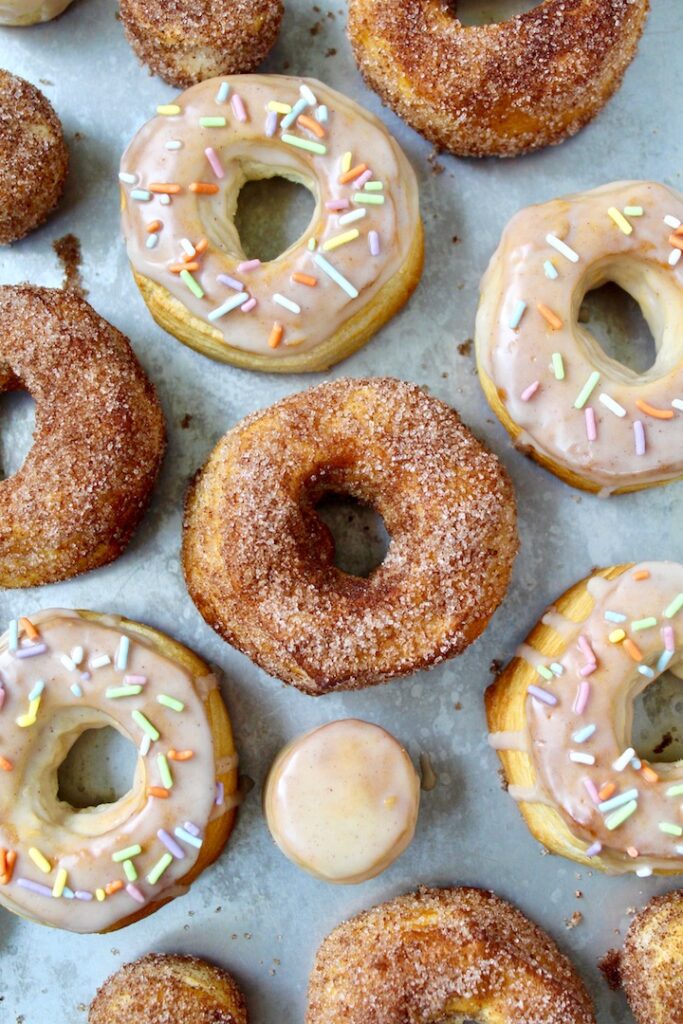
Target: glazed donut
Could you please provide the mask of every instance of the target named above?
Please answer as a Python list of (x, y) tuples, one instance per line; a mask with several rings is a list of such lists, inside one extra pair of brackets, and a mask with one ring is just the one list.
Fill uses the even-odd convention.
[(356, 719), (345, 719), (327, 723), (296, 738), (279, 753), (270, 770), (264, 788), (263, 805), (267, 823), (273, 838), (283, 853), (298, 866), (321, 879), (340, 884), (354, 884), (376, 877), (406, 850), (414, 837), (420, 801), (420, 781), (408, 753), (392, 735), (379, 726)]
[(404, 120), (436, 145), (461, 156), (513, 156), (559, 142), (576, 133), (597, 114), (620, 85), (625, 69), (633, 59), (649, 7), (649, 0), (544, 0), (531, 10), (499, 23), (466, 28), (457, 20), (457, 0), (349, 0), (348, 32), (358, 65), (369, 86)]
[(49, 21), (59, 16), (70, 4), (73, 0), (0, 0), (0, 25), (15, 26), (29, 26), (36, 23)]
[(22, 285), (0, 287), (0, 392), (20, 388), (29, 392), (37, 404), (33, 444), (19, 472), (0, 482), (0, 587), (27, 587), (62, 580), (113, 561), (124, 550), (145, 509), (158, 472), (165, 444), (163, 416), (156, 394), (123, 335), (96, 314), (89, 304), (73, 292)]
[[(604, 494), (631, 491), (677, 479), (683, 474), (683, 351), (680, 340), (683, 329), (683, 197), (665, 186), (650, 182), (620, 182), (522, 210), (510, 222), (483, 278), (476, 327), (476, 347), (480, 379), (490, 405), (517, 444), (532, 457), (573, 486)], [(585, 293), (609, 281), (617, 283), (637, 300), (653, 334), (658, 352), (655, 364), (641, 375), (607, 356), (590, 331), (577, 321)]]
[(283, 0), (120, 0), (120, 13), (127, 39), (139, 59), (169, 84), (182, 88), (219, 75), (232, 75), (253, 71), (265, 58), (277, 41), (284, 10)]
[(517, 800), (532, 834), (551, 851), (611, 873), (634, 872), (642, 878), (657, 873), (683, 872), (683, 764), (648, 764), (639, 758), (631, 744), (634, 699), (665, 670), (681, 674), (681, 642), (683, 638), (683, 564), (653, 561), (635, 566), (621, 565), (599, 570), (564, 593), (533, 630), (512, 661), (485, 694), (491, 745), (498, 750), (513, 798)]
[(46, 220), (62, 196), (68, 169), (69, 158), (60, 121), (48, 100), (34, 85), (0, 68), (0, 245), (8, 244), (22, 238)]
[[(201, 83), (163, 107), (137, 134), (122, 159), (123, 230), (135, 279), (153, 316), (163, 328), (201, 353), (245, 368), (281, 372), (315, 371), (328, 368), (357, 349), (408, 300), (422, 273), (423, 243), (415, 175), (405, 156), (378, 120), (353, 102), (315, 80), (277, 76), (242, 76)], [(302, 238), (274, 260), (262, 263), (245, 255), (234, 221), (239, 192), (247, 181), (283, 177), (308, 187), (317, 202), (313, 217)]]
[(196, 957), (176, 955), (149, 954), (134, 962), (126, 965), (108, 979), (98, 992), (90, 1007), (88, 1024), (130, 1024), (134, 1020), (140, 1024), (247, 1024), (247, 1011), (243, 995), (232, 977), (225, 971)]
[(678, 890), (656, 897), (633, 919), (627, 934), (619, 966), (621, 981), (637, 1024), (683, 1024), (683, 891)]
[(443, 1020), (464, 1021), (473, 1018), (503, 1024), (596, 1024), (590, 998), (575, 970), (548, 935), (526, 918), (519, 910), (490, 891), (468, 888), (422, 889), (373, 908), (338, 926), (319, 948), (309, 982), (306, 1024), (419, 1024)]
[[(50, 610), (13, 621), (0, 642), (0, 867), (0, 904), (12, 912), (41, 923), (81, 933), (114, 931), (146, 916), (188, 889), (191, 882), (219, 855), (232, 829), (236, 806), (237, 762), (229, 719), (214, 675), (198, 656), (155, 629), (112, 615), (81, 611)], [(87, 731), (111, 726), (140, 748), (132, 789), (116, 802), (78, 810), (59, 798), (57, 771), (78, 738)]]
[[(221, 440), (191, 487), (186, 504), (183, 563), (189, 593), (208, 624), (268, 672), (312, 695), (367, 686), (435, 664), (463, 651), (483, 630), (506, 592), (517, 547), (515, 499), (509, 478), (497, 458), (476, 441), (454, 411), (412, 384), (387, 378), (337, 380), (294, 395), (244, 419)], [(385, 559), (366, 579), (346, 574), (334, 566), (334, 541), (315, 511), (316, 503), (328, 492), (344, 493), (374, 507), (383, 518), (392, 541)]]

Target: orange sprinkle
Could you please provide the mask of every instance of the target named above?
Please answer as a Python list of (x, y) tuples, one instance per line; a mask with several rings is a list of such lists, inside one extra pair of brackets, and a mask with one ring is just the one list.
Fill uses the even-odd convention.
[(311, 287), (317, 286), (317, 278), (300, 272), (296, 272), (292, 274), (292, 281)]
[(537, 308), (539, 312), (553, 330), (559, 330), (563, 325), (563, 323), (559, 316), (543, 303), (538, 303)]
[(627, 637), (623, 642), (622, 646), (633, 660), (637, 662), (642, 661), (643, 657), (642, 651), (640, 649), (634, 642), (634, 641)]
[(155, 220), (146, 225), (146, 229), (148, 233), (155, 233), (162, 228), (163, 224), (160, 220)]
[(166, 799), (170, 796), (169, 790), (162, 787), (150, 786), (147, 791), (149, 796), (161, 799)]
[(603, 785), (599, 792), (599, 796), (601, 801), (609, 799), (616, 791), (616, 786), (612, 781)]
[(677, 237), (683, 236), (683, 224), (682, 224), (672, 233)]
[(196, 262), (190, 262), (170, 265), (169, 268), (170, 272), (177, 274), (184, 270), (191, 272), (196, 271), (200, 269), (200, 263)]
[(654, 418), (662, 420), (669, 420), (674, 418), (674, 410), (664, 410), (653, 406), (641, 399), (637, 399), (635, 403), (638, 409)]
[(304, 114), (298, 116), (297, 123), (303, 127), (308, 129), (319, 138), (325, 137), (325, 129), (317, 122)]
[(193, 182), (188, 186), (190, 192), (200, 194), (216, 194), (219, 190), (218, 186), (214, 183), (198, 182)]
[(31, 621), (31, 620), (25, 617), (21, 617), (19, 620), (19, 627), (24, 630), (28, 638), (32, 640), (39, 639), (40, 633)]
[(13, 763), (5, 757), (0, 755), (0, 770), (7, 772), (13, 771)]
[(629, 856), (634, 859), (638, 858), (639, 854), (638, 849), (632, 846), (629, 846), (626, 851)]
[(354, 180), (364, 173), (368, 168), (367, 164), (363, 163), (357, 165), (341, 175), (338, 180), (340, 184), (345, 184)]
[(673, 247), (683, 251), (683, 238), (676, 233), (669, 236), (668, 241)]
[(195, 248), (196, 254), (202, 254), (208, 247), (208, 240), (204, 237), (196, 244)]
[(183, 263), (187, 264), (195, 260), (197, 252), (195, 248), (195, 254), (191, 255), (188, 253), (184, 253), (181, 258)]
[(123, 889), (124, 885), (123, 881), (117, 879), (108, 883), (105, 887), (105, 892), (107, 895), (111, 895)]
[(281, 342), (284, 334), (284, 330), (282, 324), (278, 322), (274, 322), (268, 338), (268, 346), (272, 349), (277, 348)]
[(0, 885), (8, 885), (12, 878), (17, 856), (15, 850), (10, 850), (0, 849)]
[(172, 749), (168, 751), (167, 757), (171, 760), (181, 762), (191, 760), (194, 756), (194, 751), (190, 750), (177, 751)]
[(654, 783), (658, 782), (660, 777), (656, 771), (646, 762), (642, 762), (641, 769), (641, 774), (646, 781)]
[(632, 574), (632, 579), (635, 581), (641, 581), (649, 578), (650, 574), (649, 570), (640, 570)]
[(181, 186), (174, 183), (153, 183), (148, 186), (148, 190), (154, 193), (161, 194), (167, 194), (171, 195), (181, 193)]
[(0, 876), (4, 876), (7, 870), (7, 862), (6, 858), (7, 852), (5, 848), (0, 848)]

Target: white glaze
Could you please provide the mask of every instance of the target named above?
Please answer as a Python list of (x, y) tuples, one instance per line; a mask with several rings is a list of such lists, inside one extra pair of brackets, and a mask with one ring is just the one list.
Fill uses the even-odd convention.
[(28, 26), (36, 23), (49, 21), (61, 14), (70, 4), (73, 0), (0, 0), (0, 25), (17, 26)]

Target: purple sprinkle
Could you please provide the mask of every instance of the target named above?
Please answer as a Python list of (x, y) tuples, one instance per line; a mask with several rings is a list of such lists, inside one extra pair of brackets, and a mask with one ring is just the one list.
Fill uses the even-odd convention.
[(143, 894), (137, 886), (132, 883), (126, 884), (126, 891), (132, 899), (141, 904), (143, 904), (146, 902), (145, 898)]
[(215, 175), (219, 179), (223, 179), (225, 173), (218, 156), (212, 146), (205, 149), (205, 154), (210, 165)]
[(239, 292), (243, 291), (243, 286), (241, 282), (234, 278), (226, 274), (221, 274), (217, 276), (217, 281)]
[(248, 260), (239, 264), (237, 268), (238, 272), (247, 272), (255, 269), (261, 265), (261, 260), (257, 258), (255, 259)]
[(82, 890), (77, 890), (73, 893), (76, 899), (89, 902), (93, 900), (93, 894), (90, 892)]
[(640, 456), (645, 454), (646, 447), (645, 434), (643, 423), (637, 419), (633, 424), (635, 447), (635, 454)]
[(50, 887), (26, 878), (18, 878), (15, 883), (20, 887), (40, 895), (52, 897), (52, 890)]
[(362, 189), (366, 182), (372, 179), (373, 175), (373, 171), (367, 168), (353, 183), (353, 187), (357, 189)]
[(183, 859), (185, 856), (184, 850), (175, 841), (171, 835), (163, 829), (159, 829), (157, 833), (159, 839), (176, 859)]
[(216, 785), (215, 804), (218, 806), (222, 806), (224, 802), (224, 783), (221, 781), (217, 781)]
[(591, 684), (584, 680), (579, 684), (573, 707), (574, 712), (578, 715), (581, 715), (585, 711), (590, 694), (591, 688)]
[(520, 397), (522, 401), (527, 402), (535, 395), (538, 390), (540, 386), (540, 380), (535, 380), (521, 393)]
[(557, 697), (553, 694), (541, 688), (534, 685), (530, 685), (527, 691), (532, 697), (545, 704), (551, 706), (555, 706), (559, 703)]
[(595, 841), (586, 851), (586, 857), (592, 858), (600, 854), (602, 850), (602, 845), (599, 841)]
[(38, 643), (40, 644), (35, 644), (29, 647), (18, 649), (14, 654), (14, 658), (22, 659), (40, 655), (46, 653), (48, 649), (46, 643)]
[(370, 253), (373, 256), (378, 256), (380, 253), (380, 242), (378, 232), (372, 229), (368, 234), (368, 241)]
[(348, 209), (350, 205), (349, 200), (341, 198), (326, 201), (325, 205), (326, 209), (333, 211), (340, 211)]
[(272, 137), (276, 132), (278, 124), (278, 114), (274, 111), (269, 111), (266, 117), (265, 126), (265, 133), (267, 137)]
[(257, 303), (256, 298), (252, 296), (240, 307), (240, 311), (244, 313), (248, 313), (256, 307)]
[(599, 804), (600, 800), (599, 794), (597, 788), (591, 779), (586, 776), (583, 780), (583, 784), (585, 788), (592, 800), (596, 805)]
[(85, 671), (81, 673), (80, 672), (80, 677), (81, 681), (86, 682), (90, 681), (91, 677), (91, 673), (89, 671)]
[(592, 407), (589, 406), (585, 408), (584, 414), (587, 438), (591, 442), (597, 440), (597, 430), (595, 413)]
[(195, 837), (197, 837), (201, 834), (201, 830), (192, 822), (186, 821), (184, 825), (185, 830)]

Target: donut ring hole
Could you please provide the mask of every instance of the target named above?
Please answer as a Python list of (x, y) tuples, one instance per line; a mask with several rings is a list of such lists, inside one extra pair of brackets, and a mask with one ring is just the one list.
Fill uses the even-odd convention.
[(19, 472), (24, 464), (33, 445), (36, 422), (36, 403), (32, 396), (23, 389), (10, 391), (3, 388), (0, 378), (0, 481), (7, 479)]
[(520, 15), (525, 14), (531, 10), (542, 5), (543, 0), (494, 0), (489, 4), (482, 4), (480, 0), (451, 0), (450, 5), (457, 20), (465, 28), (504, 23), (509, 21)]
[[(673, 372), (683, 359), (683, 298), (671, 274), (661, 267), (642, 259), (622, 255), (606, 257), (593, 263), (586, 271), (580, 285), (572, 296), (571, 315), (575, 337), (579, 346), (584, 350), (596, 369), (610, 379), (626, 384), (640, 385), (658, 380)], [(648, 369), (640, 373), (609, 355), (589, 328), (579, 322), (582, 306), (588, 293), (596, 290), (609, 283), (615, 284), (633, 298), (640, 308), (643, 317), (652, 334), (657, 357)]]
[(677, 666), (664, 672), (635, 698), (631, 746), (635, 748), (639, 756), (650, 763), (667, 766), (668, 771), (675, 769), (683, 771), (683, 662), (679, 662)]

